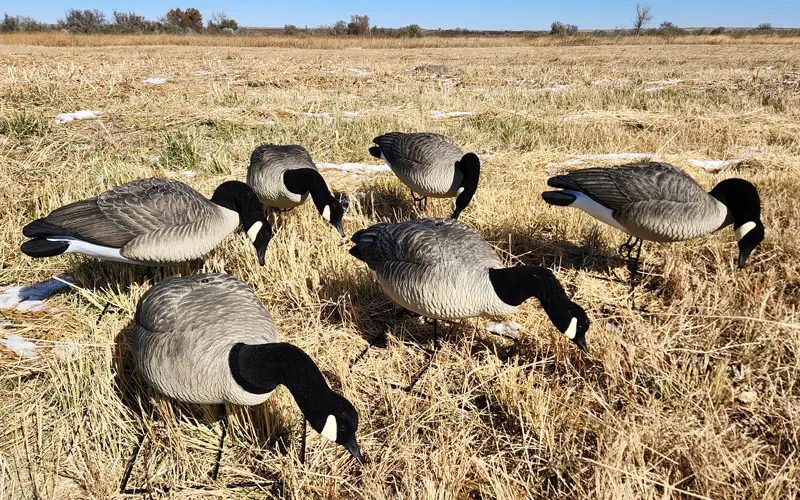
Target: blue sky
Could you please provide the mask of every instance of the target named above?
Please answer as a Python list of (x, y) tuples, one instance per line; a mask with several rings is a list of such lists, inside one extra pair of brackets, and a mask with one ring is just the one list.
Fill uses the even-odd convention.
[[(313, 27), (322, 24), (333, 24), (337, 19), (349, 20), (350, 14), (368, 14), (372, 24), (384, 27), (397, 27), (415, 23), (427, 28), (512, 29), (548, 29), (551, 22), (556, 20), (577, 25), (582, 29), (614, 28), (628, 26), (635, 9), (636, 0), (599, 2), (587, 0), (556, 1), (508, 0), (483, 1), (429, 0), (375, 1), (349, 0), (311, 0), (246, 2), (240, 1), (186, 0), (166, 3), (154, 0), (71, 0), (67, 2), (52, 0), (38, 0), (28, 4), (14, 0), (0, 0), (0, 12), (34, 17), (41, 21), (52, 22), (62, 16), (66, 8), (98, 8), (110, 16), (114, 10), (131, 10), (152, 19), (162, 16), (170, 6), (199, 8), (206, 20), (214, 11), (224, 11), (245, 26), (281, 26), (288, 24)], [(800, 27), (800, 3), (796, 0), (773, 0), (753, 1), (733, 0), (700, 1), (678, 0), (674, 1), (650, 1), (655, 16), (654, 25), (667, 20), (679, 26), (755, 26), (765, 21), (777, 27)]]

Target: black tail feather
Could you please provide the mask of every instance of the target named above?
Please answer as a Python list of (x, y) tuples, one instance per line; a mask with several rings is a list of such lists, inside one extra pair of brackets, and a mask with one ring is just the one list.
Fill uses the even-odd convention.
[(22, 231), (24, 236), (31, 238), (59, 235), (66, 235), (63, 229), (48, 222), (44, 219), (37, 219), (24, 226)]
[(369, 151), (372, 156), (376, 158), (381, 158), (382, 152), (381, 154), (381, 150), (379, 147), (375, 146), (376, 147), (371, 147), (370, 146)]
[(562, 206), (568, 206), (575, 202), (576, 198), (574, 195), (560, 191), (548, 191), (542, 193), (542, 197), (544, 201), (551, 205)]
[(64, 241), (52, 241), (42, 238), (37, 238), (24, 242), (21, 246), (21, 251), (28, 256), (36, 258), (50, 257), (63, 254), (69, 247), (69, 243)]
[(547, 185), (551, 187), (565, 189), (573, 190), (582, 192), (583, 191), (580, 186), (571, 178), (567, 175), (558, 175), (548, 179)]

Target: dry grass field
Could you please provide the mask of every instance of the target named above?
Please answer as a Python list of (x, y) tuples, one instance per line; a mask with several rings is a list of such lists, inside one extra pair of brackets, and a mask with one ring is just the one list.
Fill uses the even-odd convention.
[[(729, 43), (544, 46), (513, 39), (400, 48), (375, 42), (326, 49), (277, 47), (141, 45), (46, 43), (33, 36), (0, 39), (0, 288), (70, 275), (75, 286), (46, 300), (50, 308), (40, 311), (0, 310), (0, 338), (14, 333), (38, 345), (38, 357), (22, 358), (0, 345), (0, 498), (103, 498), (116, 496), (126, 464), (143, 427), (148, 433), (128, 486), (171, 497), (382, 498), (791, 498), (800, 495), (800, 49), (795, 39), (736, 40)], [(264, 268), (258, 267), (252, 245), (237, 232), (203, 261), (147, 274), (144, 269), (74, 256), (35, 261), (19, 253), (22, 225), (59, 206), (143, 176), (180, 178), (208, 196), (225, 179), (244, 179), (251, 149), (263, 142), (304, 144), (316, 161), (377, 163), (367, 152), (372, 137), (389, 130), (442, 132), (481, 156), (484, 168), (476, 198), (460, 218), (478, 229), (508, 263), (549, 266), (592, 319), (586, 356), (554, 329), (535, 300), (527, 301), (512, 319), (524, 325), (518, 343), (488, 333), (485, 319), (449, 324), (432, 367), (410, 395), (398, 390), (425, 361), (433, 330), (419, 318), (405, 316), (383, 295), (369, 271), (346, 252), (349, 247), (308, 204), (279, 218)], [(298, 461), (301, 414), (284, 388), (258, 408), (227, 407), (231, 422), (218, 483), (209, 480), (220, 429), (213, 410), (168, 402), (140, 387), (127, 353), (136, 300), (162, 276), (200, 270), (233, 273), (251, 285), (273, 316), (284, 338), (304, 348), (319, 364), (331, 385), (351, 400), (360, 413), (359, 441), (369, 463), (360, 468), (345, 452), (310, 430), (305, 465)], [(577, 211), (549, 207), (539, 198), (549, 174), (571, 168), (621, 163), (609, 158), (579, 156), (637, 152), (679, 165), (707, 188), (734, 175), (755, 182), (762, 196), (766, 238), (743, 270), (735, 268), (736, 244), (730, 228), (704, 239), (670, 245), (644, 244), (644, 278), (636, 297), (646, 312), (630, 310), (625, 264), (615, 253), (625, 236)], [(407, 190), (390, 173), (322, 171), (332, 189), (350, 196), (346, 234), (377, 222), (418, 216)], [(102, 109), (103, 116), (57, 125), (58, 113)], [(743, 159), (714, 172), (686, 161)], [(452, 202), (434, 199), (431, 214), (448, 216)], [(262, 480), (260, 488), (230, 490), (226, 484)], [(425, 64), (445, 65), (444, 75), (411, 69)], [(432, 111), (474, 113), (439, 118)], [(163, 84), (144, 83), (147, 78), (166, 78)], [(106, 301), (114, 306), (97, 321)]]

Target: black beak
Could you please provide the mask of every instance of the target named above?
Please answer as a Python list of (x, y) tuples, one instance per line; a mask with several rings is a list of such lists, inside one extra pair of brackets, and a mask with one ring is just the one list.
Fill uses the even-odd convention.
[(744, 267), (752, 251), (752, 249), (744, 248), (740, 248), (739, 256), (738, 261), (738, 266), (740, 269)]
[(258, 261), (260, 266), (264, 266), (265, 265), (265, 261), (266, 247), (257, 250), (258, 257)]
[(334, 225), (334, 226), (342, 238), (346, 237), (345, 236), (345, 234), (343, 230), (342, 222), (340, 221), (335, 224)]
[(456, 208), (453, 213), (451, 217), (451, 219), (458, 219), (459, 216), (463, 209), (461, 208)]
[(588, 354), (588, 350), (586, 344), (584, 340), (578, 340), (580, 341), (575, 341), (575, 344), (586, 354)]
[(361, 453), (357, 443), (354, 437), (341, 445), (358, 461), (358, 463), (363, 465), (364, 459)]

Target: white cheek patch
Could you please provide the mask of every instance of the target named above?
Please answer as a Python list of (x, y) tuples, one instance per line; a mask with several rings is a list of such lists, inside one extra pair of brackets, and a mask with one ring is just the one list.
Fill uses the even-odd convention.
[(329, 205), (326, 205), (323, 210), (322, 214), (321, 214), (324, 219), (329, 222), (330, 222), (331, 218), (330, 207)]
[(461, 194), (461, 193), (465, 191), (465, 188), (464, 187), (460, 187), (457, 192), (457, 196)]
[(564, 333), (565, 336), (571, 340), (575, 338), (577, 331), (577, 318), (573, 317), (568, 328)]
[(337, 438), (337, 423), (336, 419), (334, 415), (329, 415), (327, 418), (326, 423), (323, 429), (320, 434), (325, 437), (331, 441), (335, 442)]
[(249, 239), (253, 242), (255, 242), (255, 240), (258, 234), (262, 227), (263, 223), (260, 221), (256, 221), (247, 231), (247, 235)]
[(756, 227), (756, 223), (751, 221), (750, 221), (743, 224), (735, 230), (735, 234), (738, 242), (745, 237), (750, 231)]

